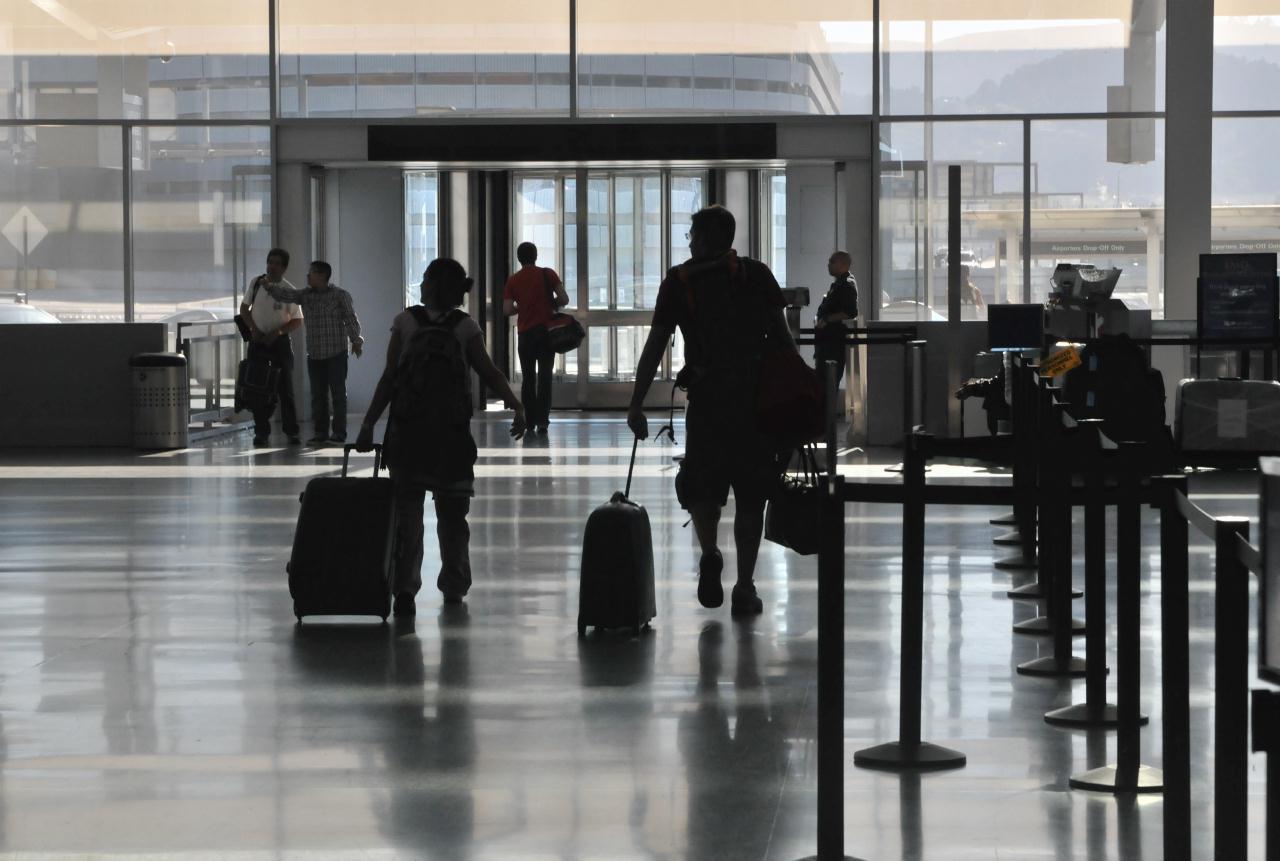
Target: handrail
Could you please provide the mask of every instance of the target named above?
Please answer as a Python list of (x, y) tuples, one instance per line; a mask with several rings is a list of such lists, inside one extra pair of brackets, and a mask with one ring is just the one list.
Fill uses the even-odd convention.
[(1200, 531), (1204, 536), (1210, 539), (1216, 538), (1217, 530), (1217, 521), (1200, 507), (1190, 501), (1188, 497), (1180, 491), (1174, 490), (1173, 495), (1173, 500), (1181, 516)]

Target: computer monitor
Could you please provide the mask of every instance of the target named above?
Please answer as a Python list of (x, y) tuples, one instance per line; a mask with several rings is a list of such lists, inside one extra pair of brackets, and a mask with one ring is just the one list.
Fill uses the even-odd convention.
[(1044, 306), (1037, 304), (992, 304), (987, 307), (987, 317), (989, 340), (989, 349), (993, 351), (1010, 351), (1037, 350), (1042, 348), (1044, 339)]
[(1058, 263), (1051, 278), (1051, 282), (1061, 303), (1075, 305), (1100, 303), (1110, 298), (1123, 271), (1116, 268), (1100, 269), (1088, 264)]
[(1265, 457), (1260, 459), (1260, 544), (1263, 572), (1259, 582), (1258, 663), (1259, 676), (1273, 683), (1280, 683), (1280, 458)]

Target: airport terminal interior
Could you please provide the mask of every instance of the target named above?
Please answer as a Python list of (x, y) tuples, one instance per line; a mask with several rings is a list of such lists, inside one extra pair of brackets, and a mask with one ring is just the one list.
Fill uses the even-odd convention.
[[(217, 4), (0, 0), (0, 858), (795, 861), (1280, 859), (1280, 165), (1280, 0), (810, 0), (746, 2), (227, 0)], [(724, 598), (715, 601), (705, 502), (687, 504), (712, 464), (750, 493), (730, 497), (718, 528)], [(467, 413), (476, 456), (441, 431), (446, 389)], [(758, 607), (730, 587), (751, 550), (769, 496), (754, 577)], [(755, 295), (768, 297), (759, 316), (693, 297)], [(470, 589), (453, 580), (469, 533)], [(420, 592), (413, 589), (415, 530), (423, 536)], [(437, 496), (409, 519), (413, 486)], [(743, 466), (767, 448), (766, 479)]]

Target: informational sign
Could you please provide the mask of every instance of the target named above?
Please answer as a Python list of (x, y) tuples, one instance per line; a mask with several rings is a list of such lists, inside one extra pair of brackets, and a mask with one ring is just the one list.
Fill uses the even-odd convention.
[(1198, 334), (1200, 338), (1236, 338), (1245, 340), (1266, 341), (1275, 339), (1280, 331), (1280, 308), (1277, 304), (1277, 279), (1274, 273), (1269, 276), (1208, 275), (1198, 278)]
[(3, 235), (18, 252), (25, 254), (32, 253), (48, 234), (48, 230), (29, 208), (23, 206), (8, 220), (0, 231)]
[(1056, 377), (1066, 373), (1072, 369), (1081, 365), (1082, 361), (1079, 351), (1073, 346), (1061, 350), (1040, 364), (1039, 373), (1041, 377)]
[(1204, 277), (1223, 277), (1259, 278), (1272, 277), (1277, 276), (1277, 253), (1212, 253), (1199, 255), (1199, 276)]

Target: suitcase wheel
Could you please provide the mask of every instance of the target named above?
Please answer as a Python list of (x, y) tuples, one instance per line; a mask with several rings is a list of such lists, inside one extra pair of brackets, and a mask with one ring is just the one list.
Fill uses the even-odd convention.
[(389, 618), (385, 615), (381, 616), (381, 622), (383, 625), (387, 624), (387, 619)]
[(304, 500), (305, 494), (305, 492), (299, 494), (299, 501), (301, 504)]
[(302, 618), (299, 614), (299, 616), (296, 616), (296, 624), (299, 626), (303, 625), (302, 624)]
[(577, 626), (577, 634), (578, 638), (585, 638), (586, 634), (586, 627), (585, 623), (579, 622)]

